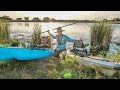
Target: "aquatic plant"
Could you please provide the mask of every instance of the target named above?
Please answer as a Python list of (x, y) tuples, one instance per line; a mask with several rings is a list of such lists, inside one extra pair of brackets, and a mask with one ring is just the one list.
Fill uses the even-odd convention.
[(12, 39), (10, 43), (12, 44), (9, 44), (13, 47), (18, 47), (20, 43), (21, 42), (17, 39), (13, 39), (13, 41)]
[(92, 23), (92, 25), (90, 27), (91, 32), (90, 30), (91, 36), (91, 43), (90, 41), (91, 46), (96, 47), (98, 48), (96, 49), (103, 51), (104, 50), (108, 51), (109, 47), (112, 37), (113, 31), (115, 27), (113, 27), (111, 22), (110, 21), (100, 20), (95, 20), (98, 22)]
[(8, 21), (6, 20), (1, 20), (0, 18), (0, 43), (3, 44), (9, 43), (10, 37), (10, 25)]
[(38, 23), (37, 26), (35, 23), (33, 30), (34, 28), (34, 31), (32, 37), (32, 45), (36, 45), (36, 44), (40, 45), (41, 43), (41, 34), (38, 33), (41, 33), (41, 28)]

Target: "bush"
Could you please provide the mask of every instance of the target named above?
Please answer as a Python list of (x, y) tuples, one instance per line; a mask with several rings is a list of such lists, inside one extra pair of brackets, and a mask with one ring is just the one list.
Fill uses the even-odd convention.
[(20, 43), (19, 40), (15, 39), (11, 41), (11, 46), (14, 47), (18, 47)]
[(41, 26), (40, 28), (38, 23), (37, 25), (34, 25), (34, 31), (32, 37), (32, 45), (36, 45), (36, 44), (40, 45), (41, 43), (41, 33), (40, 35), (41, 31)]
[(115, 27), (113, 27), (111, 22), (102, 20), (100, 21), (96, 20), (98, 21), (94, 23), (90, 26), (91, 34), (91, 43), (90, 41), (91, 46), (96, 47), (97, 47), (97, 50), (102, 50), (100, 51), (107, 50), (109, 49), (109, 47), (111, 40), (113, 32), (113, 31)]
[(26, 46), (25, 42), (23, 42), (21, 43), (24, 48), (26, 48)]
[(10, 25), (8, 21), (6, 20), (1, 20), (0, 18), (0, 43), (3, 44), (9, 43), (10, 39)]
[(0, 44), (0, 47), (9, 47), (11, 45), (9, 44)]

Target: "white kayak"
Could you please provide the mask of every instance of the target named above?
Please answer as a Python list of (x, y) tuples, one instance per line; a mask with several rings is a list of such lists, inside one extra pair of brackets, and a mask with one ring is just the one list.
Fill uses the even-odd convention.
[(114, 62), (111, 60), (107, 60), (109, 59), (94, 57), (90, 56), (88, 57), (78, 57), (80, 64), (85, 64), (83, 65), (89, 66), (98, 70), (102, 71), (104, 74), (112, 76), (117, 73), (119, 73), (120, 67), (120, 63)]

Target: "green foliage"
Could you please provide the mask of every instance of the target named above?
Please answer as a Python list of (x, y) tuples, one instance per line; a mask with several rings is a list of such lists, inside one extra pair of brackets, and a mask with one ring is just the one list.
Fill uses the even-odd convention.
[(43, 70), (41, 70), (37, 69), (34, 74), (34, 78), (37, 79), (46, 79), (47, 75), (48, 74), (44, 71), (43, 73)]
[(41, 33), (40, 35), (41, 31), (41, 26), (40, 28), (39, 24), (35, 25), (34, 26), (34, 31), (32, 37), (32, 44), (34, 45), (38, 44), (39, 46), (41, 43)]
[(13, 47), (17, 47), (20, 43), (18, 39), (15, 39), (11, 41), (11, 46)]
[[(113, 61), (120, 62), (120, 54), (112, 54), (112, 55), (108, 53), (107, 53), (105, 57), (103, 58), (109, 59)], [(101, 54), (96, 55), (99, 57), (103, 57), (103, 55)]]
[(90, 41), (91, 45), (92, 46), (97, 47), (99, 51), (100, 49), (101, 51), (105, 49), (108, 50), (109, 48), (109, 44), (110, 44), (113, 32), (113, 31), (115, 27), (112, 27), (112, 23), (109, 21), (102, 20), (100, 21), (96, 20), (98, 21), (94, 23), (90, 26), (91, 34), (91, 43)]
[(109, 55), (110, 59), (115, 61), (120, 62), (120, 54), (115, 54), (111, 56), (110, 57)]
[(61, 79), (60, 72), (55, 69), (51, 70), (50, 69), (47, 73), (47, 78), (50, 79)]
[(65, 79), (72, 79), (72, 70), (66, 69), (61, 72), (61, 77)]
[(64, 78), (65, 78), (67, 79), (72, 78), (72, 74), (70, 73), (66, 73), (65, 75), (64, 73)]
[(21, 43), (24, 48), (26, 48), (26, 46), (25, 42), (23, 42)]
[(0, 47), (9, 47), (11, 45), (9, 44), (0, 44)]
[(94, 69), (90, 67), (83, 67), (83, 70), (82, 68), (80, 75), (78, 76), (82, 79), (93, 79), (97, 76), (96, 75), (95, 69)]
[(8, 21), (6, 20), (1, 20), (0, 18), (0, 43), (3, 44), (9, 43), (10, 37), (10, 25)]

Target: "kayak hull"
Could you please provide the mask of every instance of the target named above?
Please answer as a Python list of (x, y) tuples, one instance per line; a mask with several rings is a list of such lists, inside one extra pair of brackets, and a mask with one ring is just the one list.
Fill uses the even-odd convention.
[(13, 59), (20, 60), (35, 60), (48, 58), (52, 56), (53, 55), (53, 51), (52, 50), (48, 50), (44, 49), (34, 50), (22, 48), (0, 48), (0, 54), (1, 52), (0, 56), (0, 60), (4, 60), (2, 61), (7, 60)]
[(119, 73), (120, 68), (120, 64), (118, 64), (118, 63), (106, 60), (106, 61), (101, 58), (93, 57), (78, 57), (79, 61), (79, 63), (84, 65), (87, 66), (91, 67), (97, 70), (98, 71), (100, 71), (106, 75), (110, 76), (114, 76), (114, 75)]

